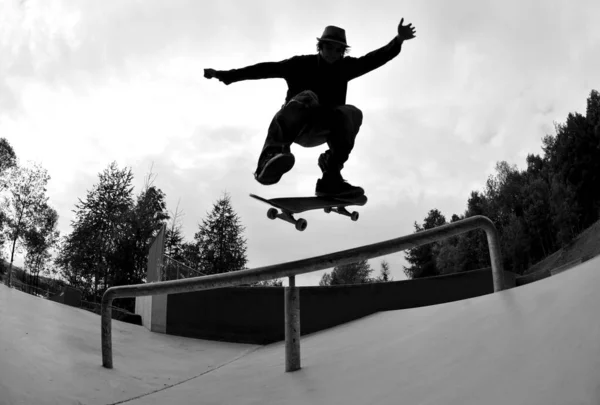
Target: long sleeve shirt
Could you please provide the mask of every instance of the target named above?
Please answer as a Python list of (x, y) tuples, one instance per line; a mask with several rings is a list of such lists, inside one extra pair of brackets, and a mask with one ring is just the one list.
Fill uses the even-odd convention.
[(226, 84), (246, 80), (253, 80), (275, 78), (283, 78), (287, 82), (288, 90), (285, 99), (286, 103), (293, 97), (302, 91), (310, 90), (316, 93), (319, 98), (319, 103), (324, 106), (334, 107), (346, 104), (347, 86), (348, 82), (382, 66), (397, 56), (401, 49), (401, 41), (395, 38), (384, 46), (358, 58), (347, 56), (331, 64), (326, 63), (319, 54), (295, 56), (278, 62), (264, 62), (238, 69), (220, 71), (221, 78)]

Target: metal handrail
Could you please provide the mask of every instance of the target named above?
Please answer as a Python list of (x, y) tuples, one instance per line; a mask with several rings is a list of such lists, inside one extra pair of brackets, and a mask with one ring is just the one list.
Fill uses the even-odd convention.
[(102, 299), (101, 324), (102, 342), (102, 361), (105, 368), (113, 368), (112, 354), (111, 305), (114, 298), (132, 297), (189, 292), (207, 289), (213, 289), (244, 284), (250, 284), (277, 278), (289, 277), (289, 287), (286, 287), (285, 300), (285, 311), (286, 371), (294, 371), (300, 369), (300, 331), (299, 296), (295, 281), (295, 275), (303, 274), (349, 264), (382, 256), (413, 248), (477, 229), (483, 229), (486, 233), (491, 262), (494, 292), (504, 290), (504, 281), (500, 247), (497, 231), (492, 221), (485, 216), (474, 216), (460, 221), (381, 242), (306, 259), (261, 267), (186, 279), (125, 286), (112, 287), (106, 290)]

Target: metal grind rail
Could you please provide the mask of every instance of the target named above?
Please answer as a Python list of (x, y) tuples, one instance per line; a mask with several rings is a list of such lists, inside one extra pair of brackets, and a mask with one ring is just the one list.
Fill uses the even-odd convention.
[(111, 287), (104, 294), (102, 300), (101, 319), (102, 363), (105, 368), (113, 368), (112, 348), (111, 307), (112, 301), (117, 298), (145, 296), (188, 292), (247, 284), (279, 278), (289, 277), (289, 286), (285, 288), (285, 344), (286, 372), (300, 370), (300, 314), (299, 291), (295, 284), (295, 276), (357, 262), (391, 254), (413, 248), (477, 229), (482, 229), (486, 233), (491, 262), (494, 293), (504, 289), (503, 269), (498, 234), (493, 222), (485, 216), (474, 216), (460, 221), (381, 242), (306, 259), (250, 269), (185, 279), (134, 285)]

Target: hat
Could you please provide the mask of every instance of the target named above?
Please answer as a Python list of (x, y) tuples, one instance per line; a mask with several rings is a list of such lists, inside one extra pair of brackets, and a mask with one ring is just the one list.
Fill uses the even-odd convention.
[(337, 43), (345, 46), (346, 47), (350, 47), (346, 41), (346, 37), (345, 30), (341, 28), (334, 26), (327, 26), (324, 30), (322, 36), (316, 39), (320, 41), (325, 41)]

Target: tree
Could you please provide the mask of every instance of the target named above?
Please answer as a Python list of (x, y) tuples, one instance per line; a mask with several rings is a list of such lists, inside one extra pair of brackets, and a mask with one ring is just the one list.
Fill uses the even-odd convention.
[[(526, 172), (519, 171), (516, 166), (503, 161), (496, 163), (496, 174), (489, 177), (486, 183), (486, 187), (483, 193), (472, 192), (468, 202), (465, 217), (476, 215), (484, 215), (493, 221), (499, 233), (504, 268), (518, 273), (523, 272), (532, 260), (533, 254), (531, 246), (534, 245), (531, 229), (526, 222), (527, 215), (531, 213), (529, 196), (531, 191), (529, 186), (534, 172), (540, 172), (544, 162), (530, 156), (530, 171)], [(479, 230), (466, 233), (440, 242), (440, 250), (435, 262), (441, 275), (471, 270), (488, 266), (489, 256), (485, 235)]]
[(250, 286), (270, 287), (282, 287), (283, 283), (281, 279), (271, 279), (273, 280), (268, 280), (255, 283)]
[(7, 194), (6, 192), (2, 203), (6, 224), (6, 231), (7, 237), (11, 244), (10, 261), (7, 280), (7, 285), (11, 286), (12, 280), (12, 268), (16, 249), (18, 244), (22, 243), (23, 239), (27, 233), (33, 227), (36, 222), (41, 221), (39, 217), (44, 215), (48, 199), (46, 195), (46, 186), (50, 178), (46, 170), (36, 163), (28, 167), (15, 166), (9, 169), (7, 187)]
[(180, 259), (176, 259), (187, 266), (199, 272), (203, 273), (201, 261), (201, 257), (199, 249), (199, 245), (195, 240), (190, 242), (183, 242), (181, 245), (181, 250), (179, 255)]
[(125, 258), (120, 257), (124, 252), (118, 250), (119, 245), (130, 235), (132, 219), (131, 212), (134, 208), (133, 200), (132, 173), (129, 168), (120, 170), (114, 161), (99, 176), (99, 183), (89, 190), (85, 199), (76, 204), (75, 219), (72, 224), (73, 232), (62, 245), (64, 250), (59, 253), (57, 264), (61, 266), (63, 276), (68, 279), (76, 281), (94, 299), (115, 281), (124, 277), (116, 275), (124, 260), (129, 260), (130, 265), (134, 263), (135, 259), (131, 256)]
[(536, 262), (552, 253), (556, 248), (556, 233), (554, 229), (552, 215), (551, 198), (552, 194), (547, 161), (539, 156), (528, 155), (527, 160), (527, 171), (526, 169), (527, 182), (522, 193), (523, 198), (524, 218), (529, 234), (532, 239), (532, 260)]
[[(543, 156), (527, 155), (527, 170), (519, 171), (516, 166), (503, 161), (496, 163), (496, 173), (488, 178), (483, 192), (473, 191), (467, 203), (467, 210), (464, 216), (482, 215), (491, 219), (499, 233), (504, 269), (522, 274), (531, 264), (540, 260), (571, 241), (576, 235), (600, 218), (600, 92), (593, 90), (587, 101), (586, 116), (570, 112), (564, 124), (555, 124), (556, 136), (548, 135), (542, 139)], [(445, 274), (490, 266), (487, 242), (484, 234), (478, 230), (461, 234), (432, 245), (432, 250), (422, 249), (410, 251), (413, 266), (407, 269), (407, 275), (415, 277), (425, 274)], [(435, 259), (434, 267), (431, 259)]]
[(131, 210), (126, 216), (127, 220), (127, 225), (118, 240), (114, 255), (112, 259), (114, 268), (116, 272), (112, 285), (138, 284), (145, 280), (147, 268), (147, 258), (151, 242), (162, 226), (169, 218), (166, 207), (165, 194), (159, 189), (153, 185), (153, 178), (151, 172), (146, 179), (144, 188), (138, 196)]
[[(130, 168), (119, 169), (114, 161), (99, 176), (99, 181), (76, 206), (76, 220), (72, 222), (73, 232), (63, 239), (56, 262), (61, 271), (61, 275), (72, 285), (81, 289), (87, 298), (96, 299), (103, 291), (112, 286), (142, 283), (146, 279), (147, 257), (151, 241), (169, 217), (167, 212), (164, 193), (153, 185), (153, 178), (151, 173), (147, 176), (143, 189), (134, 200), (132, 183), (133, 175)], [(132, 306), (132, 300), (125, 300), (127, 305)]]
[[(434, 276), (439, 274), (436, 264), (436, 258), (440, 244), (436, 242), (416, 247), (412, 249), (408, 249), (405, 255), (406, 260), (412, 265), (408, 267), (404, 266), (404, 271), (407, 277), (411, 279), (429, 277)], [(427, 229), (431, 229), (446, 224), (446, 219), (438, 209), (431, 209), (424, 221), (423, 227), (414, 222), (415, 231), (420, 232)]]
[(592, 126), (597, 127), (600, 123), (600, 93), (596, 90), (591, 90), (590, 94), (587, 99), (586, 118)]
[(436, 261), (436, 266), (437, 270), (440, 275), (452, 274), (458, 272), (464, 271), (466, 264), (466, 252), (463, 248), (464, 244), (461, 238), (462, 234), (458, 236), (450, 237), (440, 242), (440, 249), (435, 259)]
[[(577, 217), (576, 233), (590, 225), (598, 219), (600, 207), (600, 138), (596, 129), (600, 123), (600, 94), (594, 90), (588, 98), (586, 116), (576, 113), (569, 113), (565, 123), (555, 125), (556, 136), (547, 135), (543, 140), (543, 149), (545, 153), (550, 177), (548, 182), (559, 195), (564, 193), (571, 194), (573, 198), (572, 205), (555, 206), (561, 217), (566, 218)], [(566, 208), (569, 212), (562, 212)], [(560, 232), (565, 235), (564, 229)]]
[(391, 275), (389, 264), (387, 261), (383, 260), (381, 263), (380, 275), (377, 279), (377, 281), (382, 282), (394, 281)]
[(504, 227), (500, 241), (503, 260), (503, 266), (505, 271), (510, 271), (517, 274), (523, 274), (526, 269), (531, 265), (531, 249), (532, 241), (527, 231), (525, 223), (522, 217), (520, 218), (513, 214), (510, 215), (509, 222)]
[[(8, 185), (8, 177), (7, 173), (9, 169), (17, 166), (17, 162), (16, 155), (12, 147), (5, 138), (0, 138), (0, 194)], [(0, 258), (4, 257), (2, 253), (4, 247), (5, 239), (2, 231), (7, 220), (7, 216), (1, 206), (0, 208)]]
[(58, 220), (58, 214), (56, 210), (46, 205), (41, 214), (27, 231), (24, 237), (24, 245), (26, 250), (25, 267), (34, 278), (36, 286), (39, 281), (39, 274), (43, 272), (48, 273), (50, 272), (47, 266), (51, 256), (50, 250), (56, 245), (59, 237), (59, 233), (56, 229)]
[(165, 237), (165, 254), (170, 257), (180, 262), (184, 262), (183, 249), (184, 238), (182, 232), (182, 225), (181, 218), (184, 213), (179, 211), (179, 201), (178, 203), (175, 212), (171, 214), (171, 220), (166, 230)]
[(96, 261), (95, 250), (92, 243), (88, 243), (94, 236), (94, 229), (86, 223), (80, 220), (75, 224), (72, 233), (62, 238), (59, 243), (58, 254), (55, 260), (55, 264), (61, 277), (71, 286), (81, 290), (84, 297), (93, 299), (95, 296), (93, 288), (93, 283), (97, 266)]
[(230, 196), (225, 192), (222, 197), (213, 204), (213, 209), (199, 226), (199, 230), (194, 237), (199, 257), (199, 271), (208, 275), (240, 270), (244, 269), (247, 263), (246, 252), (246, 241), (243, 237), (244, 228), (238, 216), (232, 208)]
[(523, 216), (522, 198), (521, 193), (522, 187), (525, 181), (525, 176), (521, 173), (515, 165), (511, 165), (505, 161), (501, 161), (496, 163), (496, 174), (489, 177), (486, 183), (486, 188), (483, 194), (487, 203), (485, 207), (484, 214), (491, 219), (501, 232), (503, 226), (509, 223), (511, 215), (514, 214), (519, 217)]
[[(17, 159), (14, 150), (8, 141), (4, 138), (0, 138), (0, 179), (5, 172), (9, 169), (17, 166)], [(7, 185), (0, 181), (0, 192)]]
[(556, 238), (560, 246), (565, 246), (582, 230), (579, 225), (581, 221), (581, 210), (577, 203), (576, 191), (572, 185), (566, 185), (562, 183), (556, 178), (554, 178), (551, 187), (551, 200), (552, 222), (556, 232)]
[(330, 273), (326, 273), (323, 275), (319, 285), (324, 286), (351, 284), (359, 284), (370, 283), (374, 281), (370, 277), (372, 270), (369, 264), (366, 260), (363, 260), (358, 262), (334, 267), (333, 271)]

